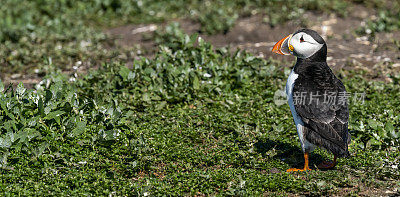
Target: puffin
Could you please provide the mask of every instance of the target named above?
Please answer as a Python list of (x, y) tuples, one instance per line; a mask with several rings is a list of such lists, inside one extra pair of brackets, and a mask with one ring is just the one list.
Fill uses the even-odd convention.
[(310, 170), (309, 165), (309, 153), (313, 151), (316, 147), (322, 148), (333, 154), (333, 161), (324, 161), (318, 165), (318, 169), (330, 169), (335, 167), (337, 158), (346, 157), (350, 156), (348, 149), (351, 137), (348, 130), (349, 111), (347, 101), (350, 95), (346, 90), (344, 85), (334, 74), (326, 62), (327, 58), (327, 45), (325, 41), (316, 31), (309, 29), (301, 29), (287, 36), (282, 39), (275, 44), (271, 51), (283, 55), (291, 55), (296, 56), (297, 60), (287, 80), (286, 87), (286, 94), (289, 106), (293, 117), (301, 147), (304, 154), (304, 168), (300, 169), (294, 168), (288, 169), (287, 172)]

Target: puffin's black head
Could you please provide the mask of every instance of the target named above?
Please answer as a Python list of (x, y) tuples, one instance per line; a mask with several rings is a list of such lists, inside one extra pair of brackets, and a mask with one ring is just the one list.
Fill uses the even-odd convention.
[(294, 33), (287, 36), (276, 43), (272, 50), (273, 52), (284, 55), (289, 55), (291, 54), (301, 59), (307, 59), (311, 61), (326, 61), (327, 51), (326, 43), (322, 37), (318, 33), (313, 30), (307, 29), (300, 29)]

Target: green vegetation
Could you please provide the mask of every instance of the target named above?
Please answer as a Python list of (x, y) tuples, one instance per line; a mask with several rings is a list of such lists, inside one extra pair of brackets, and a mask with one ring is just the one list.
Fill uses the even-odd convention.
[[(115, 196), (130, 195), (284, 195), (295, 193), (314, 195), (349, 194), (354, 195), (374, 189), (383, 192), (400, 192), (399, 172), (400, 150), (400, 76), (395, 73), (389, 77), (393, 82), (368, 81), (362, 78), (365, 73), (357, 71), (345, 71), (338, 73), (350, 93), (366, 93), (365, 102), (350, 100), (350, 128), (353, 140), (350, 146), (352, 157), (340, 160), (336, 170), (303, 172), (290, 174), (284, 171), (291, 167), (301, 167), (303, 160), (291, 114), (287, 105), (278, 106), (274, 104), (274, 92), (284, 88), (289, 69), (280, 67), (284, 63), (271, 59), (261, 59), (244, 51), (231, 52), (228, 48), (216, 48), (194, 35), (185, 35), (176, 22), (156, 32), (153, 37), (160, 46), (153, 58), (141, 57), (133, 61), (133, 67), (125, 67), (129, 50), (114, 46), (100, 29), (127, 23), (153, 23), (186, 16), (200, 23), (202, 31), (216, 33), (229, 30), (238, 17), (256, 13), (264, 13), (266, 22), (272, 25), (295, 18), (306, 10), (337, 13), (345, 17), (351, 2), (339, 0), (331, 1), (164, 1), (64, 1), (55, 2), (42, 0), (28, 1), (5, 0), (0, 10), (0, 52), (3, 77), (15, 73), (30, 74), (35, 73), (43, 79), (34, 88), (26, 89), (22, 83), (15, 86), (0, 83), (0, 156), (1, 174), (0, 189), (3, 194), (28, 196), (32, 195)], [(322, 150), (316, 150), (311, 156), (311, 166), (332, 156)], [(85, 66), (93, 69), (76, 77), (76, 67)]]
[(377, 15), (374, 19), (368, 20), (367, 20), (365, 25), (361, 27), (358, 28), (357, 32), (362, 35), (366, 35), (367, 34), (371, 36), (371, 37), (375, 37), (376, 33), (381, 32), (389, 32), (400, 29), (400, 2), (398, 1), (395, 1), (391, 2), (382, 2), (374, 4), (377, 8)]
[[(16, 90), (5, 89), (1, 95), (2, 147), (2, 191), (17, 194), (57, 194), (67, 191), (73, 195), (92, 193), (97, 195), (137, 193), (184, 195), (209, 194), (243, 195), (248, 194), (262, 194), (266, 192), (303, 192), (313, 194), (329, 194), (338, 192), (344, 187), (349, 187), (356, 193), (362, 187), (399, 187), (396, 182), (400, 177), (398, 167), (400, 131), (393, 129), (399, 127), (399, 93), (398, 78), (391, 84), (363, 81), (358, 74), (348, 73), (344, 81), (350, 92), (366, 91), (367, 97), (364, 104), (356, 102), (352, 105), (350, 127), (354, 141), (351, 146), (352, 158), (340, 160), (337, 170), (292, 174), (285, 173), (285, 169), (302, 164), (302, 154), (298, 146), (295, 129), (287, 106), (276, 106), (273, 101), (274, 92), (284, 87), (286, 77), (283, 70), (278, 68), (278, 61), (257, 59), (250, 54), (238, 51), (232, 55), (222, 48), (214, 51), (211, 45), (200, 40), (198, 46), (194, 46), (195, 38), (186, 36), (175, 41), (176, 48), (162, 47), (154, 59), (144, 59), (134, 62), (133, 68), (129, 69), (119, 63), (107, 64), (72, 83), (60, 75), (46, 78), (36, 91), (25, 90), (21, 83)], [(314, 165), (330, 156), (326, 152), (318, 150), (311, 157)]]

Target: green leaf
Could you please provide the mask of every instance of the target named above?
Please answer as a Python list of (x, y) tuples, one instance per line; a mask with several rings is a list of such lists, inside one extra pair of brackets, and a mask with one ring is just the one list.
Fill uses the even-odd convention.
[(46, 120), (48, 120), (55, 119), (58, 124), (60, 124), (60, 116), (66, 113), (63, 111), (58, 110), (56, 111), (50, 112), (43, 118)]
[(195, 75), (193, 81), (193, 87), (196, 91), (197, 90), (200, 88), (199, 82), (199, 80), (197, 76), (198, 75)]
[(45, 95), (45, 99), (44, 103), (47, 103), (52, 99), (53, 95), (51, 91), (49, 90), (44, 91), (46, 92)]
[(9, 120), (5, 122), (4, 121), (3, 125), (6, 130), (8, 133), (13, 132), (18, 130), (15, 124), (17, 122), (14, 120)]
[(385, 124), (385, 128), (386, 132), (390, 133), (390, 132), (394, 131), (395, 128), (394, 127), (390, 122), (388, 122)]
[(26, 137), (28, 138), (28, 142), (29, 141), (36, 137), (40, 137), (41, 136), (40, 132), (35, 129), (31, 128), (26, 128), (25, 131), (27, 132), (27, 136)]
[(378, 126), (378, 122), (376, 120), (370, 119), (368, 121), (368, 126), (375, 130), (377, 130)]
[(400, 133), (399, 131), (397, 132), (396, 133), (395, 128), (391, 123), (387, 122), (385, 125), (385, 130), (389, 137), (392, 138), (396, 139), (400, 137)]
[(44, 118), (45, 115), (44, 110), (44, 106), (42, 98), (40, 98), (38, 102), (38, 107), (39, 113), (42, 119), (43, 118)]
[(26, 89), (25, 90), (24, 86), (22, 82), (20, 82), (17, 87), (16, 92), (17, 94), (21, 96), (25, 93)]
[(74, 128), (69, 135), (69, 137), (75, 137), (80, 135), (85, 131), (87, 122), (85, 121), (79, 121), (81, 122), (77, 122), (75, 130)]
[(0, 163), (3, 168), (7, 163), (7, 159), (10, 154), (10, 152), (8, 151), (3, 152), (5, 153), (0, 154)]
[(33, 139), (34, 138), (38, 136), (40, 136), (40, 132), (39, 132), (36, 130), (32, 128), (25, 128), (24, 130), (20, 130), (16, 135), (16, 139), (20, 139), (18, 140), (22, 143), (26, 143)]
[(98, 134), (98, 138), (103, 141), (107, 141), (116, 140), (117, 136), (119, 135), (119, 131), (117, 130), (106, 130), (100, 129), (99, 133)]
[(4, 85), (2, 81), (0, 79), (0, 92), (3, 92), (4, 90)]
[(368, 146), (368, 144), (371, 145), (382, 145), (382, 142), (377, 140), (373, 138), (369, 140), (367, 144)]
[(41, 155), (42, 155), (45, 150), (45, 149), (49, 147), (49, 144), (46, 142), (42, 142), (33, 152), (36, 157), (40, 156)]
[(124, 80), (128, 80), (129, 75), (131, 71), (130, 69), (125, 66), (121, 66), (119, 72), (119, 76), (120, 74), (123, 79)]
[(147, 93), (143, 93), (142, 98), (143, 101), (147, 102), (151, 101), (149, 94), (150, 93), (145, 92)]
[(12, 143), (10, 139), (11, 138), (6, 137), (4, 138), (0, 138), (0, 148), (7, 148), (11, 147)]
[(158, 111), (163, 109), (167, 103), (166, 101), (161, 101), (163, 102), (158, 103), (156, 106), (155, 110), (159, 110)]

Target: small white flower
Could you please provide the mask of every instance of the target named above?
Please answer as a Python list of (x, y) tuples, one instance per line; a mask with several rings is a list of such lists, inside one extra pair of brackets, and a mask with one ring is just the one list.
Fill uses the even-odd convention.
[(207, 73), (206, 72), (203, 76), (207, 78), (209, 78), (213, 75)]

